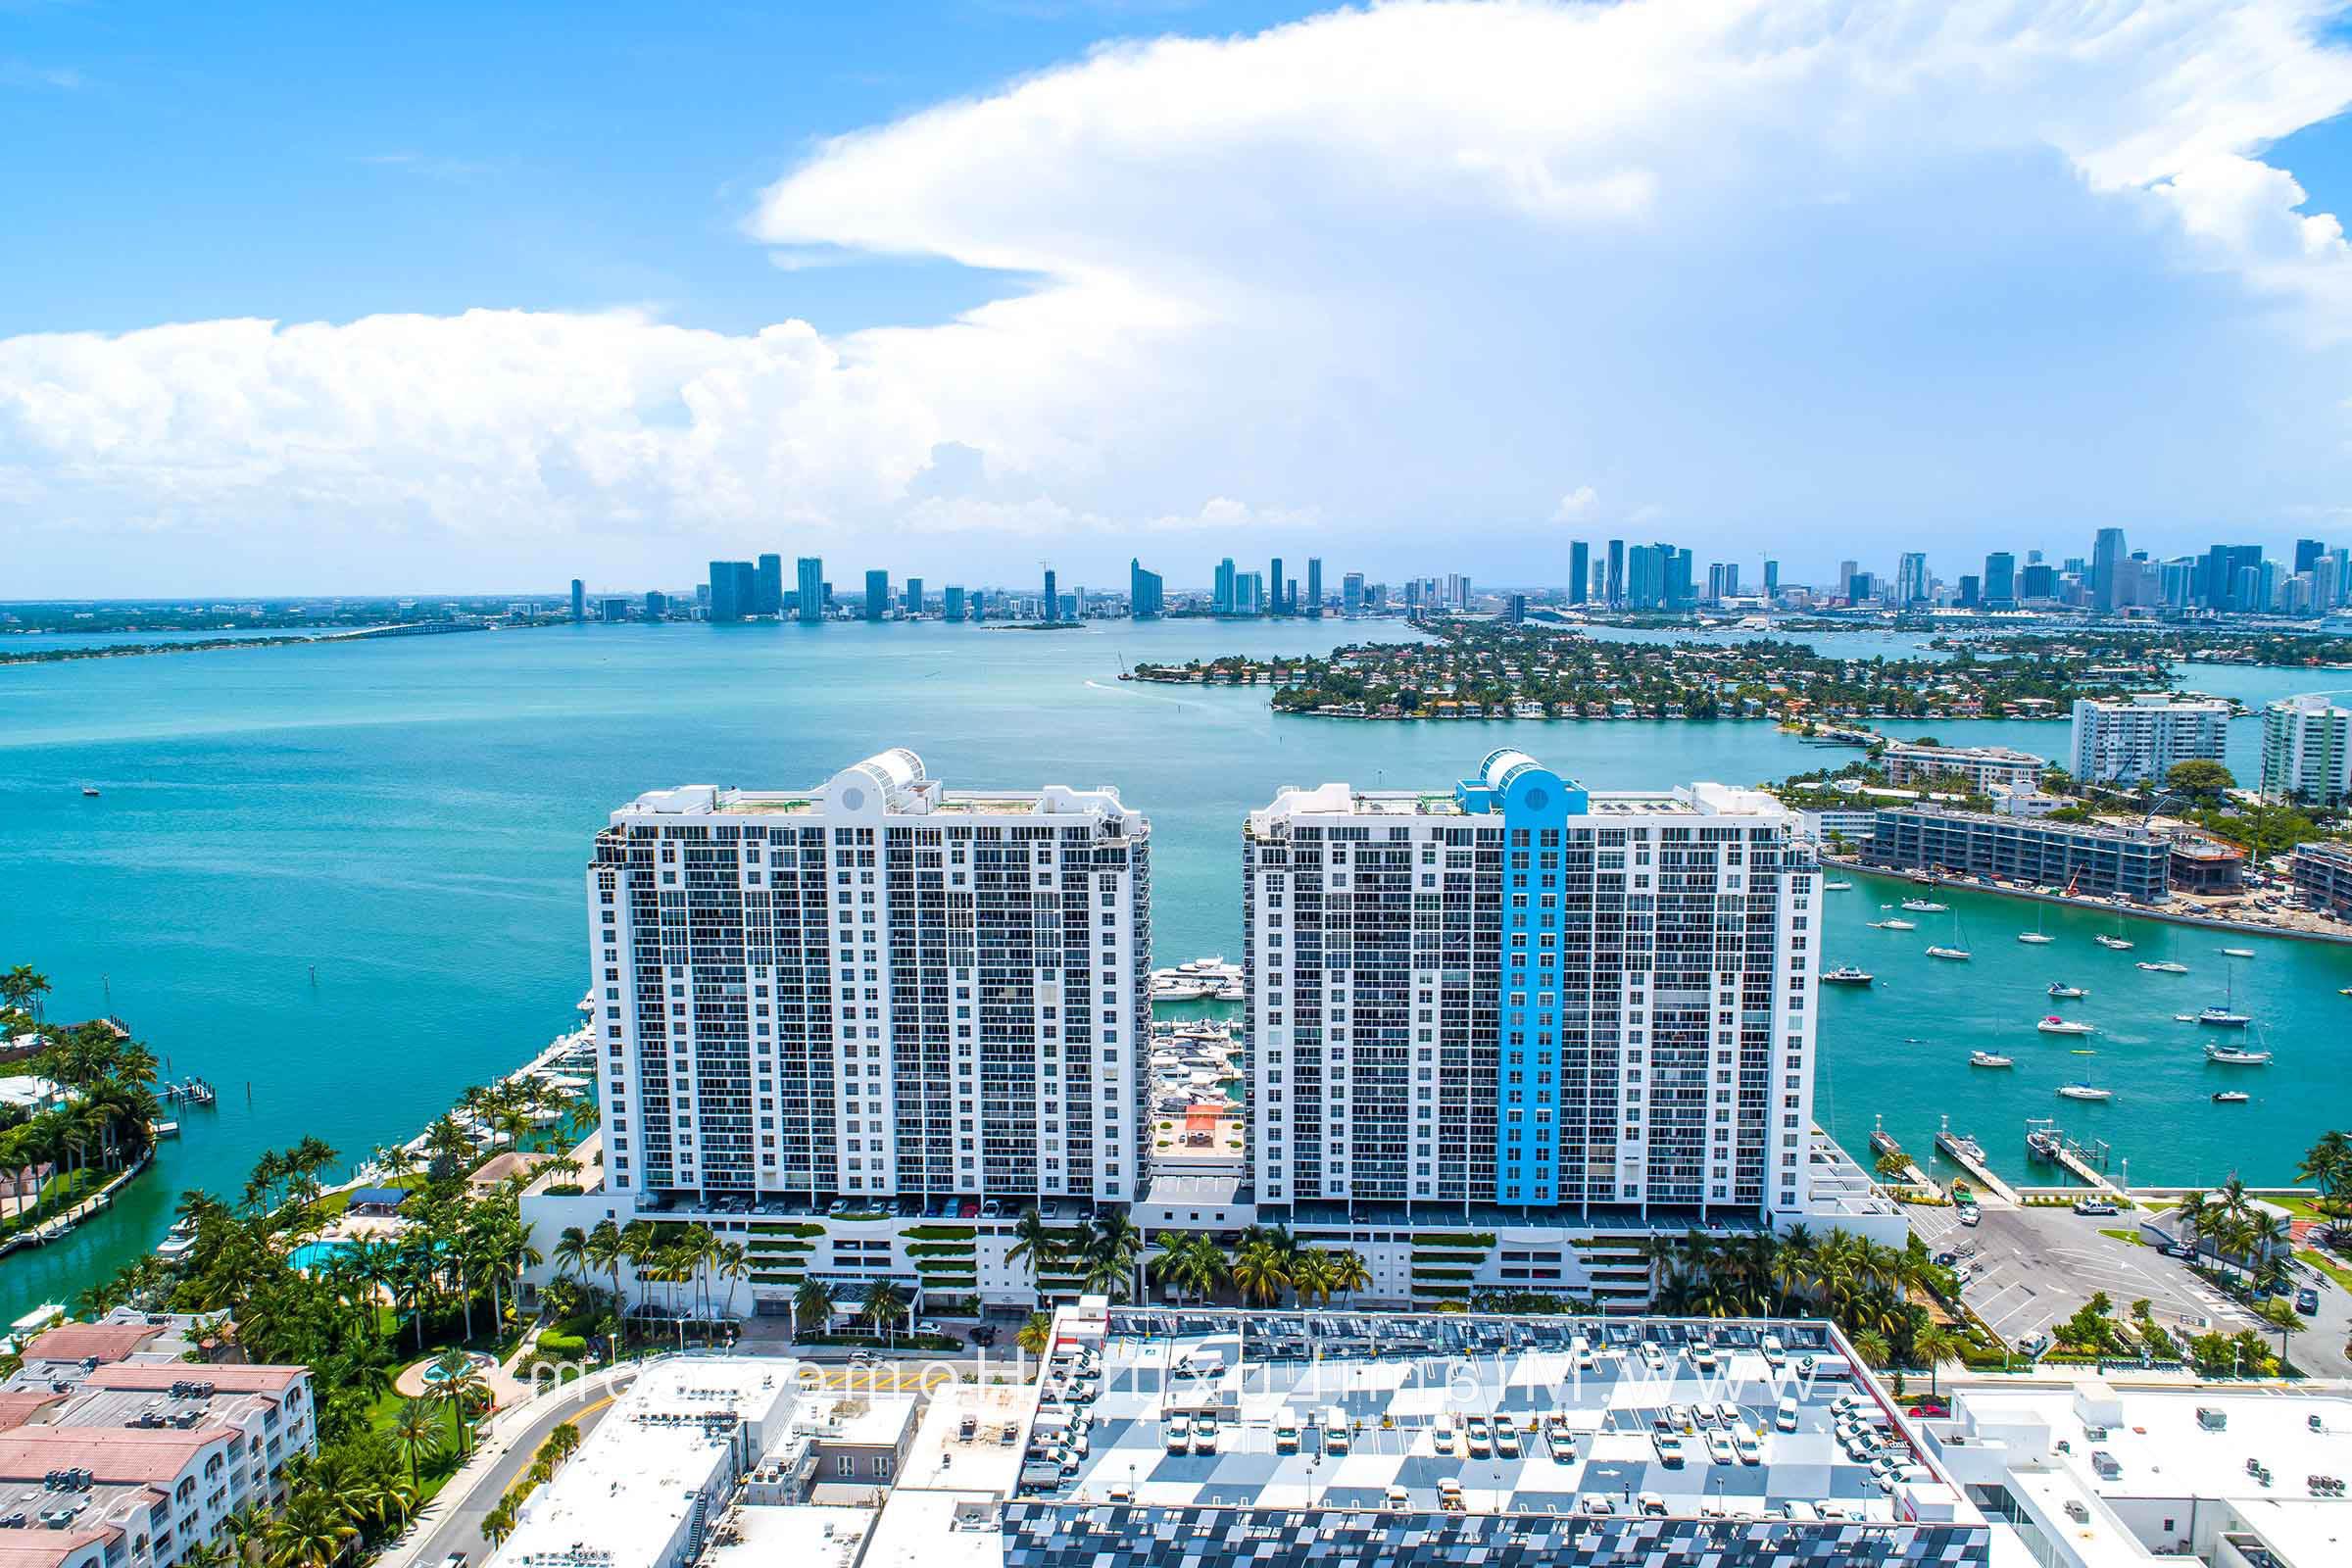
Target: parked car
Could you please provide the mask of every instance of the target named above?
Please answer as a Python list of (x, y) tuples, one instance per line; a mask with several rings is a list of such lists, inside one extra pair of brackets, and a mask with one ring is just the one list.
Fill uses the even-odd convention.
[(998, 1326), (991, 1324), (981, 1324), (969, 1331), (970, 1342), (976, 1347), (992, 1347), (997, 1343), (999, 1336)]
[(2306, 1285), (2297, 1291), (2294, 1304), (2297, 1312), (2304, 1315), (2316, 1315), (2319, 1308), (2317, 1290)]

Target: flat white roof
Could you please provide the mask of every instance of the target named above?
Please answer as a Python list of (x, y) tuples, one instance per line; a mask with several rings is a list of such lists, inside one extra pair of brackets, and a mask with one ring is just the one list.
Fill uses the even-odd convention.
[(855, 1568), (879, 1516), (875, 1509), (818, 1504), (739, 1505), (721, 1518), (701, 1563), (710, 1568)]
[(754, 1461), (782, 1434), (782, 1417), (793, 1405), (796, 1361), (777, 1358), (697, 1357), (657, 1362), (647, 1368), (551, 1483), (535, 1492), (525, 1505), (521, 1522), (490, 1560), (504, 1568), (646, 1568), (662, 1560), (700, 1498), (712, 1505), (725, 1499), (708, 1493), (734, 1474), (729, 1451), (736, 1429), (727, 1416), (751, 1427)]

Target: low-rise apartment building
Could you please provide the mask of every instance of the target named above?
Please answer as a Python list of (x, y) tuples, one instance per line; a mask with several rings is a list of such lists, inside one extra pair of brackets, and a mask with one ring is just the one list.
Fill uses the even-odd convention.
[(2078, 895), (2123, 897), (2138, 903), (2157, 903), (2169, 897), (2173, 842), (2141, 829), (2085, 823), (2064, 823), (1919, 805), (1882, 809), (1863, 858), (1872, 864), (1951, 875), (1983, 876), (2071, 890)]
[(1998, 747), (1947, 747), (1896, 741), (1886, 748), (1881, 760), (1890, 785), (1899, 786), (1957, 778), (1978, 793), (1989, 793), (1996, 786), (2017, 789), (2034, 789), (2050, 766), (2046, 759), (2021, 751)]

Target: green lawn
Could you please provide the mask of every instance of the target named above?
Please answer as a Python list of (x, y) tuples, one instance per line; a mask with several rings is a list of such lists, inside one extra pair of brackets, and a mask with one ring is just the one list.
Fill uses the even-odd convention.
[(93, 1194), (113, 1177), (111, 1173), (85, 1168), (67, 1174), (55, 1175), (42, 1182), (35, 1210), (0, 1223), (0, 1238), (53, 1219), (65, 1210)]
[(2132, 1230), (2100, 1228), (2099, 1234), (2135, 1246), (2144, 1245), (2138, 1231)]
[(2298, 1256), (2319, 1269), (2342, 1288), (2352, 1292), (2352, 1270), (2334, 1261), (2327, 1254), (2315, 1249), (2305, 1249), (2298, 1252)]

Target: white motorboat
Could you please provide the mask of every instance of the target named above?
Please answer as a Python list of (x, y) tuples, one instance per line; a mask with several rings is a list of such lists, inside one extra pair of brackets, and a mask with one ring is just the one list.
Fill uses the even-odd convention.
[(1915, 922), (1894, 918), (1880, 922), (1886, 929), (1896, 930), (1913, 930), (1917, 928)]
[(1900, 906), (1905, 910), (1919, 912), (1944, 912), (1949, 906), (1942, 903), (1916, 898), (1902, 900)]
[(1928, 956), (1941, 959), (1961, 961), (1970, 959), (1972, 956), (1968, 950), (1953, 947), (1937, 946), (1930, 946), (1925, 951)]
[(2078, 1101), (2094, 1102), (2106, 1102), (2113, 1098), (2113, 1091), (2081, 1083), (2073, 1083), (2058, 1088), (2057, 1093), (2060, 1097)]
[(2249, 1049), (2230, 1046), (2208, 1045), (2204, 1048), (2204, 1054), (2209, 1062), (2221, 1065), (2266, 1065), (2271, 1061), (2273, 1054), (2267, 1049)]
[(2211, 1097), (2212, 1102), (2223, 1103), (2244, 1103), (2250, 1100), (2250, 1096), (2243, 1092), (2231, 1091), (2216, 1092)]
[(2104, 934), (2096, 934), (2093, 939), (2098, 944), (2113, 951), (2130, 951), (2134, 945), (2131, 940)]
[(2046, 993), (2050, 998), (2063, 1000), (2080, 999), (2086, 995), (2085, 988), (2053, 981), (2046, 989)]
[(2134, 965), (2142, 971), (2175, 974), (2184, 974), (2189, 972), (2187, 966), (2173, 960), (2141, 960)]
[(1970, 1053), (1969, 1063), (1972, 1067), (1993, 1068), (2008, 1068), (2014, 1066), (2014, 1059), (2008, 1056), (1980, 1050)]
[(1831, 880), (1824, 883), (1824, 891), (1850, 891), (1852, 884), (1846, 881), (1837, 880)]
[(2075, 1036), (2087, 1036), (2096, 1032), (2095, 1027), (2085, 1022), (2068, 1019), (2054, 1014), (2042, 1017), (2035, 1026), (2039, 1032), (2052, 1035)]
[(1847, 963), (1823, 972), (1820, 976), (1822, 983), (1869, 986), (1875, 979), (1870, 973)]
[(2227, 956), (2238, 958), (2251, 958), (2257, 956), (2255, 950), (2240, 948), (2225, 948), (2220, 951)]
[(2022, 943), (2037, 945), (2052, 943), (2055, 939), (2045, 934), (2038, 932), (2020, 932), (2017, 936), (2017, 940)]

